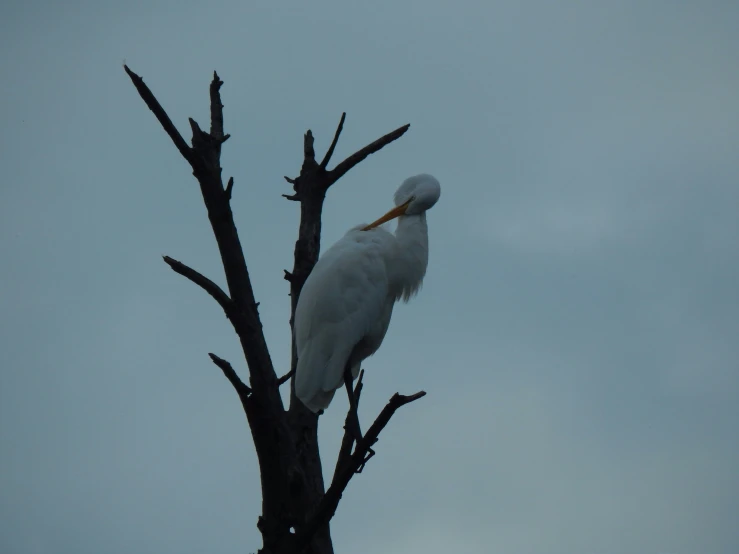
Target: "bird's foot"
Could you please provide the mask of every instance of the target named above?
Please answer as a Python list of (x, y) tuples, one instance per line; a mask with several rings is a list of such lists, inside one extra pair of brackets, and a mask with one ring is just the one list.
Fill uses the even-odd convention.
[[(363, 436), (358, 422), (358, 418), (350, 418), (350, 419), (345, 426), (345, 428), (351, 435), (355, 442), (355, 450), (363, 440)], [(356, 474), (361, 473), (367, 462), (375, 455), (375, 451), (371, 447), (367, 447), (367, 451), (360, 465), (355, 471)]]
[(367, 453), (359, 467), (355, 470), (355, 473), (358, 474), (362, 473), (364, 467), (369, 460), (375, 455), (375, 451), (371, 448), (367, 448)]
[(361, 431), (357, 410), (355, 405), (352, 405), (346, 421), (344, 426), (345, 430), (349, 433), (357, 444), (363, 439), (363, 435)]

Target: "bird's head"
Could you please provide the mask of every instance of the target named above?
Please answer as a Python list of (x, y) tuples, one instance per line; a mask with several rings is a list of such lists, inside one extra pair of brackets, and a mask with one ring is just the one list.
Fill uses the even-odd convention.
[(424, 213), (436, 204), (440, 197), (441, 190), (439, 181), (433, 176), (426, 174), (421, 174), (406, 179), (397, 190), (394, 198), (396, 206), (379, 219), (364, 228), (363, 230), (370, 230), (386, 222), (401, 216), (408, 215), (418, 215)]

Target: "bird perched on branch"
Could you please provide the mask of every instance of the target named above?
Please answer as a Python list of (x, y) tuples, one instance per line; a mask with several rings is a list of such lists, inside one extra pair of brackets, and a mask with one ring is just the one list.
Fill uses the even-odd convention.
[[(405, 180), (394, 195), (395, 207), (373, 223), (354, 227), (321, 256), (303, 286), (295, 312), (294, 328), (298, 359), (295, 377), (295, 394), (314, 413), (327, 409), (338, 387), (346, 386), (354, 421), (356, 440), (361, 439), (352, 383), (358, 376), (361, 362), (376, 352), (385, 337), (395, 303), (401, 299), (407, 302), (421, 287), (428, 263), (428, 232), (426, 212), (438, 202), (441, 191), (439, 181), (431, 175), (421, 174)], [(379, 226), (397, 217), (397, 228), (394, 234)]]

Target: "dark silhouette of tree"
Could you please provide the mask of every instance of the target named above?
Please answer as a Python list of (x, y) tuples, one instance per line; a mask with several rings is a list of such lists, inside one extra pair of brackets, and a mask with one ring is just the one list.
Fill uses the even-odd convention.
[[(230, 363), (211, 352), (210, 357), (233, 386), (244, 409), (255, 446), (261, 475), (262, 511), (257, 523), (263, 539), (262, 554), (333, 554), (329, 523), (350, 480), (360, 472), (374, 452), (371, 448), (398, 408), (425, 395), (422, 391), (410, 396), (394, 395), (356, 445), (347, 421), (331, 484), (325, 489), (317, 438), (318, 416), (309, 411), (295, 396), (293, 378), (297, 360), (294, 340), (292, 344), (291, 371), (282, 377), (276, 375), (265, 339), (247, 267), (230, 205), (234, 182), (231, 177), (224, 187), (220, 162), (221, 147), (231, 135), (224, 134), (220, 89), (223, 83), (215, 72), (210, 87), (210, 131), (203, 131), (193, 119), (189, 119), (192, 132), (191, 146), (186, 142), (141, 77), (124, 65), (125, 70), (142, 98), (190, 166), (199, 184), (224, 267), (228, 293), (217, 284), (185, 264), (166, 256), (164, 260), (173, 270), (201, 287), (218, 302), (239, 338), (249, 371), (249, 385), (242, 381)], [(316, 160), (313, 135), (309, 129), (304, 135), (303, 164), (297, 178), (284, 177), (293, 186), (294, 194), (282, 196), (301, 205), (299, 235), (295, 246), (293, 270), (284, 275), (290, 286), (291, 308), (291, 327), (300, 291), (319, 257), (322, 207), (328, 189), (358, 163), (403, 135), (410, 125), (404, 125), (362, 148), (331, 169), (327, 167), (346, 121), (343, 113), (330, 146), (320, 163)], [(285, 409), (279, 390), (284, 383), (291, 383), (290, 405)], [(354, 391), (358, 400), (363, 386), (361, 373)]]

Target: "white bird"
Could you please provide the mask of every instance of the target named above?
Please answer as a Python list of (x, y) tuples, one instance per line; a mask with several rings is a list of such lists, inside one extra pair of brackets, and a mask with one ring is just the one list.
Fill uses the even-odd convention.
[[(358, 377), (361, 362), (376, 352), (385, 337), (395, 302), (401, 299), (408, 301), (421, 287), (428, 263), (428, 232), (426, 213), (439, 199), (441, 191), (439, 181), (431, 175), (421, 174), (405, 180), (394, 195), (395, 208), (371, 224), (354, 227), (321, 256), (303, 286), (295, 312), (294, 329), (298, 360), (295, 378), (295, 394), (314, 414), (328, 407), (337, 389), (346, 384), (355, 419), (356, 411), (351, 382)], [(395, 218), (399, 219), (395, 235), (378, 226)]]

